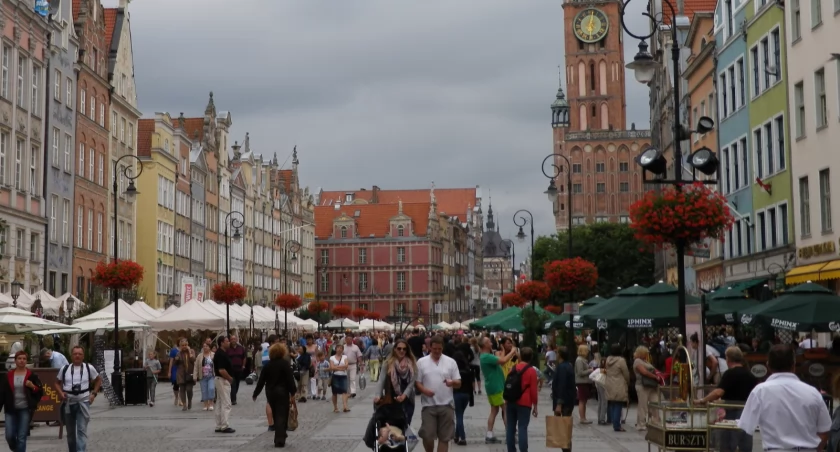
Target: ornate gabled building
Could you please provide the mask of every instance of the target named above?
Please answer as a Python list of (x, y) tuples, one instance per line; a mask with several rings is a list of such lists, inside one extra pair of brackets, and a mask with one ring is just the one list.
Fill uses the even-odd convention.
[(483, 309), (478, 310), (475, 314), (482, 316), (489, 311), (499, 310), (501, 306), (500, 300), (504, 293), (513, 291), (515, 282), (513, 267), (513, 252), (514, 245), (511, 240), (503, 239), (495, 222), (492, 203), (488, 208), (486, 227), (483, 233), (482, 247), (483, 251), (484, 285), (488, 292)]

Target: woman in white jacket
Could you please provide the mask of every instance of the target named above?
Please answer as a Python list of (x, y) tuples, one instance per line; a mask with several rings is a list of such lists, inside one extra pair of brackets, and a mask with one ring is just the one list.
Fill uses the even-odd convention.
[(603, 362), (593, 360), (590, 364), (594, 371), (590, 374), (590, 379), (594, 382), (597, 394), (598, 401), (597, 420), (599, 425), (608, 425), (607, 414), (607, 400), (606, 389), (604, 385), (605, 379), (605, 375), (600, 370), (603, 366)]

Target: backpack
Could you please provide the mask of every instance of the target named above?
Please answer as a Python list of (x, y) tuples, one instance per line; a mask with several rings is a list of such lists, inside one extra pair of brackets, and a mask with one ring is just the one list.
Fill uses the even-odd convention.
[(506, 378), (503, 393), (503, 398), (506, 402), (515, 403), (520, 399), (524, 392), (523, 383), (523, 375), (531, 366), (527, 363), (522, 369), (518, 371), (514, 369), (511, 370)]

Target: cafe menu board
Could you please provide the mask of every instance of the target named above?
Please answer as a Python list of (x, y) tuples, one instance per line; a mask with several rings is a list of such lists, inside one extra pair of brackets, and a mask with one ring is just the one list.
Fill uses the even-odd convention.
[(55, 386), (59, 369), (32, 369), (41, 381), (43, 390), (41, 399), (37, 409), (33, 417), (34, 422), (60, 422), (60, 406), (61, 402)]

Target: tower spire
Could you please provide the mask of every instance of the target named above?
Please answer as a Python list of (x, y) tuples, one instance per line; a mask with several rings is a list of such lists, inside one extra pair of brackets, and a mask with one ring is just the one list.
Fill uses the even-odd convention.
[(563, 127), (569, 127), (569, 107), (563, 88), (562, 71), (562, 67), (558, 65), (559, 71), (559, 85), (555, 100), (551, 105), (552, 115), (552, 128)]
[(497, 228), (495, 228), (494, 216), (492, 206), (492, 199), (490, 196), (489, 200), (489, 204), (487, 217), (486, 228), (487, 231), (493, 231)]

